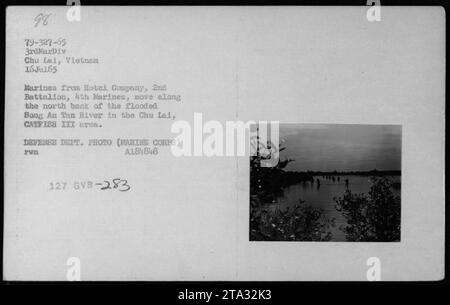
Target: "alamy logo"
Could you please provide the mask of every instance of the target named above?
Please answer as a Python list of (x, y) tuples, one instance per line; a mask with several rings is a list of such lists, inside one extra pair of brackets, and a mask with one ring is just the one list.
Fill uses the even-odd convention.
[(368, 258), (366, 263), (369, 268), (367, 271), (366, 276), (368, 281), (381, 281), (381, 262), (379, 258), (377, 257), (371, 257), (369, 258)]
[(275, 121), (268, 122), (264, 121), (256, 123), (253, 121), (246, 122), (238, 121), (226, 121), (224, 125), (218, 121), (212, 120), (204, 122), (202, 113), (194, 113), (193, 125), (189, 122), (180, 120), (173, 123), (171, 127), (171, 132), (176, 134), (174, 145), (171, 146), (172, 154), (177, 157), (185, 156), (188, 157), (195, 156), (199, 157), (204, 156), (208, 157), (237, 156), (257, 156), (261, 158), (261, 167), (273, 167), (277, 165), (279, 160), (279, 122)]
[(69, 22), (80, 21), (81, 21), (81, 1), (79, 0), (68, 0), (67, 2), (67, 6), (70, 6), (66, 13), (66, 17)]
[(375, 21), (380, 22), (381, 20), (381, 1), (379, 0), (368, 0), (367, 3), (368, 7), (369, 6), (371, 7), (367, 10), (366, 17), (369, 22), (373, 22)]
[(81, 279), (81, 262), (79, 258), (77, 257), (72, 257), (68, 258), (66, 263), (69, 268), (67, 270), (66, 277), (67, 281), (80, 281)]

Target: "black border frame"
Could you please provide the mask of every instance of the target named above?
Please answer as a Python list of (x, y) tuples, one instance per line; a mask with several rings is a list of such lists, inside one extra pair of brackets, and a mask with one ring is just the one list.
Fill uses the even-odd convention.
[[(17, 288), (28, 288), (32, 286), (38, 289), (34, 296), (48, 298), (52, 292), (49, 286), (55, 287), (67, 293), (67, 298), (86, 300), (91, 299), (81, 295), (93, 288), (98, 292), (108, 294), (102, 296), (100, 300), (106, 297), (116, 301), (128, 301), (128, 296), (124, 299), (116, 299), (118, 293), (125, 286), (135, 292), (141, 292), (145, 289), (145, 303), (153, 303), (156, 297), (161, 298), (166, 301), (185, 303), (205, 303), (200, 301), (181, 301), (177, 299), (178, 292), (187, 289), (194, 291), (212, 291), (219, 294), (222, 289), (272, 289), (272, 299), (259, 301), (219, 300), (215, 299), (210, 303), (261, 303), (266, 304), (284, 300), (293, 300), (297, 303), (306, 302), (305, 296), (315, 297), (320, 301), (336, 301), (342, 295), (348, 302), (352, 298), (362, 304), (370, 300), (382, 302), (393, 300), (382, 293), (389, 290), (415, 296), (420, 288), (438, 288), (433, 293), (440, 291), (450, 285), (449, 278), (448, 249), (449, 221), (445, 221), (445, 278), (439, 281), (425, 282), (414, 281), (410, 282), (332, 282), (328, 281), (320, 282), (281, 282), (277, 281), (251, 282), (219, 281), (182, 281), (168, 282), (164, 281), (136, 282), (103, 281), (89, 282), (70, 282), (6, 281), (2, 279), (0, 289), (8, 286), (13, 293), (18, 293)], [(130, 1), (122, 0), (81, 0), (81, 6), (104, 5), (195, 5), (205, 5), (209, 6), (222, 5), (230, 6), (235, 5), (261, 6), (271, 5), (332, 6), (366, 6), (366, 0), (348, 0), (340, 1), (336, 0), (276, 1), (261, 0), (233, 1), (219, 0), (213, 1), (191, 0), (184, 1), (176, 0), (158, 0), (152, 1), (134, 0)], [(2, 145), (7, 145), (4, 141), (5, 73), (5, 17), (6, 7), (12, 5), (66, 5), (66, 1), (44, 0), (7, 0), (2, 3), (1, 24), (2, 28), (0, 40), (2, 52), (0, 66), (3, 71), (1, 85), (1, 111)], [(442, 6), (448, 13), (448, 3), (444, 0), (381, 0), (381, 6)], [(1, 230), (0, 241), (2, 247), (0, 267), (0, 272), (3, 276), (3, 219), (4, 203), (2, 199), (0, 223)], [(447, 121), (445, 127), (445, 173), (447, 168)], [(355, 298), (355, 291), (366, 294), (365, 298)], [(1, 151), (2, 157), (2, 168), (4, 173), (4, 146)], [(15, 294), (15, 299), (20, 299), (26, 295)], [(446, 21), (446, 40), (447, 42), (448, 25)], [(448, 182), (445, 178), (445, 189), (448, 190)], [(447, 220), (449, 211), (447, 207), (445, 214)], [(0, 192), (3, 199), (3, 182)], [(425, 295), (425, 300), (430, 301), (429, 295)], [(447, 102), (447, 89), (444, 96)], [(445, 107), (445, 115), (447, 118), (447, 107)], [(115, 290), (109, 292), (110, 287)], [(448, 71), (446, 63), (446, 76)]]

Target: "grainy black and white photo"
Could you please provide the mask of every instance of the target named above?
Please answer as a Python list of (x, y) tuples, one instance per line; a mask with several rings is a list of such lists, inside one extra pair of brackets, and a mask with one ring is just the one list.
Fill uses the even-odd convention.
[(401, 235), (401, 144), (402, 128), (398, 125), (299, 124), (281, 124), (279, 128), (279, 163), (273, 167), (262, 167), (261, 161), (273, 154), (273, 148), (269, 149), (262, 143), (258, 143), (259, 148), (256, 155), (250, 158), (250, 241), (338, 241), (361, 242), (399, 242)]
[[(118, 5), (112, 6), (80, 5), (14, 5), (9, 0), (5, 15), (4, 173), (3, 280), (12, 281), (242, 282), (357, 281), (436, 281), (442, 279), (445, 271), (445, 153), (446, 13), (442, 7), (402, 7), (383, 5), (334, 6), (230, 5), (208, 6), (148, 6)], [(169, 299), (207, 303), (221, 299), (215, 290), (178, 289)], [(271, 294), (257, 292), (259, 302)]]

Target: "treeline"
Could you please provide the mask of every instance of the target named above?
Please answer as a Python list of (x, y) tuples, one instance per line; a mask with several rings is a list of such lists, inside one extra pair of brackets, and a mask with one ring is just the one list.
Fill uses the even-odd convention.
[(271, 202), (277, 197), (283, 194), (283, 189), (287, 187), (301, 182), (314, 180), (314, 175), (308, 173), (304, 173), (287, 171), (277, 167), (251, 167), (250, 176), (251, 181), (250, 186), (250, 190), (251, 194), (258, 194), (263, 201), (264, 202)]
[[(331, 172), (313, 171), (300, 172), (296, 171), (285, 171), (282, 166), (270, 167), (260, 167), (252, 164), (250, 175), (251, 182), (250, 186), (252, 194), (259, 194), (260, 198), (265, 202), (271, 202), (283, 194), (283, 189), (285, 188), (302, 182), (313, 181), (318, 177), (327, 176), (350, 176), (350, 175), (374, 177), (399, 176), (401, 175), (401, 171), (392, 170), (384, 171), (373, 170), (371, 171), (355, 171), (339, 172), (335, 171)], [(394, 188), (400, 188), (399, 183), (394, 183)]]
[[(331, 172), (311, 171), (302, 172), (294, 171), (286, 171), (278, 167), (268, 168), (261, 167), (255, 170), (260, 172), (257, 175), (259, 179), (256, 184), (262, 189), (270, 193), (279, 194), (283, 188), (302, 182), (310, 181), (314, 181), (315, 177), (330, 176), (351, 176), (349, 175), (362, 176), (381, 177), (388, 176), (400, 176), (402, 171), (390, 170), (380, 171), (376, 170), (366, 171), (355, 171), (339, 172), (335, 171)], [(255, 171), (252, 173), (256, 174)]]
[(295, 172), (293, 172), (298, 174), (299, 175), (320, 176), (337, 176), (335, 175), (342, 176), (354, 175), (361, 176), (400, 176), (402, 171), (398, 170), (379, 170), (373, 169), (375, 170), (367, 171), (344, 171), (340, 172), (336, 171), (327, 171), (329, 172), (318, 171)]

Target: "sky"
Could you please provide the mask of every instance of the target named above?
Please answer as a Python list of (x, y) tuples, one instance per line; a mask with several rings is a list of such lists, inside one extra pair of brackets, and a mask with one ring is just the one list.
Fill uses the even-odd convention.
[(285, 170), (296, 171), (305, 171), (309, 170), (316, 171), (366, 171), (375, 169), (380, 170), (401, 170), (401, 125), (353, 125), (341, 124), (337, 125), (331, 124), (280, 124), (279, 128), (280, 134), (280, 146), (287, 148), (279, 154), (281, 159), (290, 158), (296, 161), (288, 164)]

